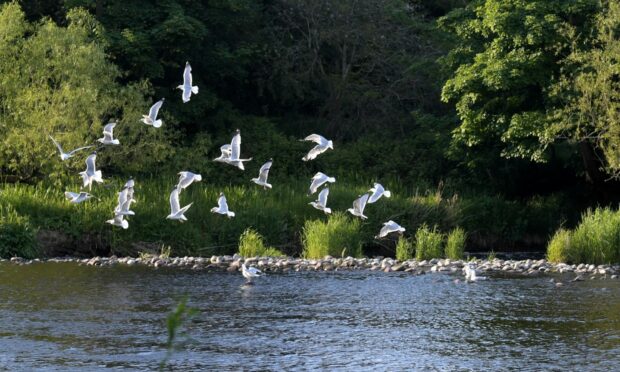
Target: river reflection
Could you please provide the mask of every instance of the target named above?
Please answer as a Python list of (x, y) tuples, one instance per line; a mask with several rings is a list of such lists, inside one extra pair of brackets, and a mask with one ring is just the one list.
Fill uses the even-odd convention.
[(95, 268), (64, 263), (42, 263), (20, 266), (3, 263), (0, 268), (0, 368), (11, 370), (93, 370), (111, 368), (134, 370), (155, 369), (164, 357), (166, 336), (165, 317), (175, 303), (185, 295), (200, 313), (187, 327), (193, 341), (170, 358), (169, 365), (178, 370), (216, 369), (277, 370), (283, 369), (376, 370), (424, 369), (447, 370), (620, 370), (620, 280), (591, 280), (569, 283), (569, 277), (557, 277), (566, 284), (558, 289), (547, 277), (527, 278), (492, 277), (487, 281), (470, 284), (453, 282), (454, 276), (443, 274), (412, 276), (402, 273), (348, 272), (270, 274), (248, 287), (240, 274), (140, 267)]

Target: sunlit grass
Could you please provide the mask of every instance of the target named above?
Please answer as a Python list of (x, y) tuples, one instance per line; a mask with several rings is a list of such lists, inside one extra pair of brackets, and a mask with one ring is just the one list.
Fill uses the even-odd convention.
[(449, 232), (446, 239), (445, 254), (446, 258), (458, 260), (463, 258), (464, 253), (467, 234), (462, 228), (458, 227)]
[(362, 238), (360, 232), (360, 223), (359, 219), (348, 216), (341, 212), (336, 212), (325, 220), (310, 220), (306, 222), (303, 231), (303, 243), (304, 247), (303, 256), (307, 258), (322, 258), (328, 255), (335, 257), (350, 256), (359, 258), (362, 254)]
[(443, 235), (434, 227), (430, 230), (425, 224), (416, 230), (415, 241), (415, 246), (416, 258), (418, 261), (436, 258), (443, 258)]

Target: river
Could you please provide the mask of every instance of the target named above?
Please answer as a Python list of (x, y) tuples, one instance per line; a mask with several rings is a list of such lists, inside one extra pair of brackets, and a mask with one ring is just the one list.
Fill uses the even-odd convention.
[(200, 312), (183, 327), (190, 338), (167, 360), (167, 368), (177, 370), (412, 370), (620, 370), (620, 280), (588, 280), (572, 283), (569, 276), (553, 276), (565, 284), (559, 287), (549, 281), (550, 276), (528, 277), (497, 276), (472, 284), (453, 282), (457, 276), (439, 273), (415, 276), (405, 273), (387, 273), (366, 271), (296, 272), (267, 275), (248, 287), (240, 274), (203, 272), (186, 269), (117, 266), (101, 268), (67, 263), (36, 263), (23, 266), (0, 262), (0, 370), (31, 370), (94, 371), (112, 368), (123, 370), (153, 370), (166, 356), (166, 316), (178, 301), (186, 295), (189, 305)]

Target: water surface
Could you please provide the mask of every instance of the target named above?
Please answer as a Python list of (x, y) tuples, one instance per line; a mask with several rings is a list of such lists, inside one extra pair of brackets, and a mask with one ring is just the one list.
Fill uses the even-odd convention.
[(167, 362), (170, 368), (181, 370), (280, 370), (284, 369), (381, 370), (421, 369), (428, 370), (620, 370), (620, 280), (590, 280), (568, 284), (569, 277), (554, 277), (567, 283), (558, 289), (547, 277), (525, 278), (496, 277), (474, 284), (454, 283), (455, 276), (445, 274), (409, 275), (405, 273), (338, 272), (270, 274), (251, 286), (244, 286), (241, 274), (203, 272), (184, 269), (162, 269), (121, 266), (98, 268), (66, 263), (41, 263), (23, 266), (1, 263), (0, 271), (0, 370), (96, 370), (110, 368), (129, 370), (156, 369), (166, 354), (166, 314), (186, 294), (190, 305), (201, 312), (185, 328), (192, 339)]

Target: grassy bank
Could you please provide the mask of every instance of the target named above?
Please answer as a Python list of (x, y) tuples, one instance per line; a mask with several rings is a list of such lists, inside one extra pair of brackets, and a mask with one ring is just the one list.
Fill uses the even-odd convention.
[[(137, 181), (135, 195), (138, 202), (131, 207), (137, 214), (129, 218), (129, 230), (123, 230), (104, 223), (112, 217), (117, 194), (125, 180), (107, 180), (104, 186), (96, 185), (92, 191), (97, 198), (78, 205), (68, 204), (60, 188), (42, 185), (4, 184), (0, 193), (2, 209), (0, 255), (7, 257), (14, 255), (30, 256), (73, 255), (134, 255), (146, 251), (157, 251), (164, 247), (170, 247), (174, 256), (225, 254), (237, 252), (241, 234), (250, 227), (263, 237), (266, 246), (275, 248), (288, 255), (302, 255), (302, 243), (313, 239), (316, 243), (322, 233), (331, 234), (321, 226), (351, 226), (352, 217), (346, 214), (329, 217), (307, 204), (317, 197), (306, 196), (307, 182), (289, 182), (285, 184), (274, 184), (273, 190), (266, 190), (249, 183), (245, 186), (217, 186), (204, 182), (197, 183), (181, 193), (181, 204), (194, 203), (186, 214), (190, 221), (181, 223), (164, 219), (169, 212), (168, 196), (175, 178)], [(347, 241), (352, 242), (349, 253), (395, 255), (396, 241), (391, 239), (376, 241), (374, 237), (385, 221), (392, 219), (407, 228), (407, 236), (412, 237), (420, 225), (436, 226), (441, 231), (449, 231), (460, 225), (467, 233), (469, 249), (508, 248), (545, 240), (566, 218), (558, 197), (538, 198), (524, 202), (508, 201), (498, 197), (478, 196), (470, 198), (452, 195), (446, 197), (435, 191), (411, 193), (388, 184), (393, 193), (392, 199), (384, 198), (366, 208), (367, 220), (355, 222), (347, 231)], [(345, 211), (356, 197), (371, 186), (361, 187), (339, 181), (331, 186), (328, 204), (334, 211)], [(230, 208), (237, 216), (231, 219), (209, 212), (215, 206), (219, 191), (226, 194)], [(317, 250), (340, 254), (345, 247), (325, 246)], [(303, 238), (304, 231), (314, 233)], [(332, 239), (333, 245), (338, 245), (338, 239)]]

